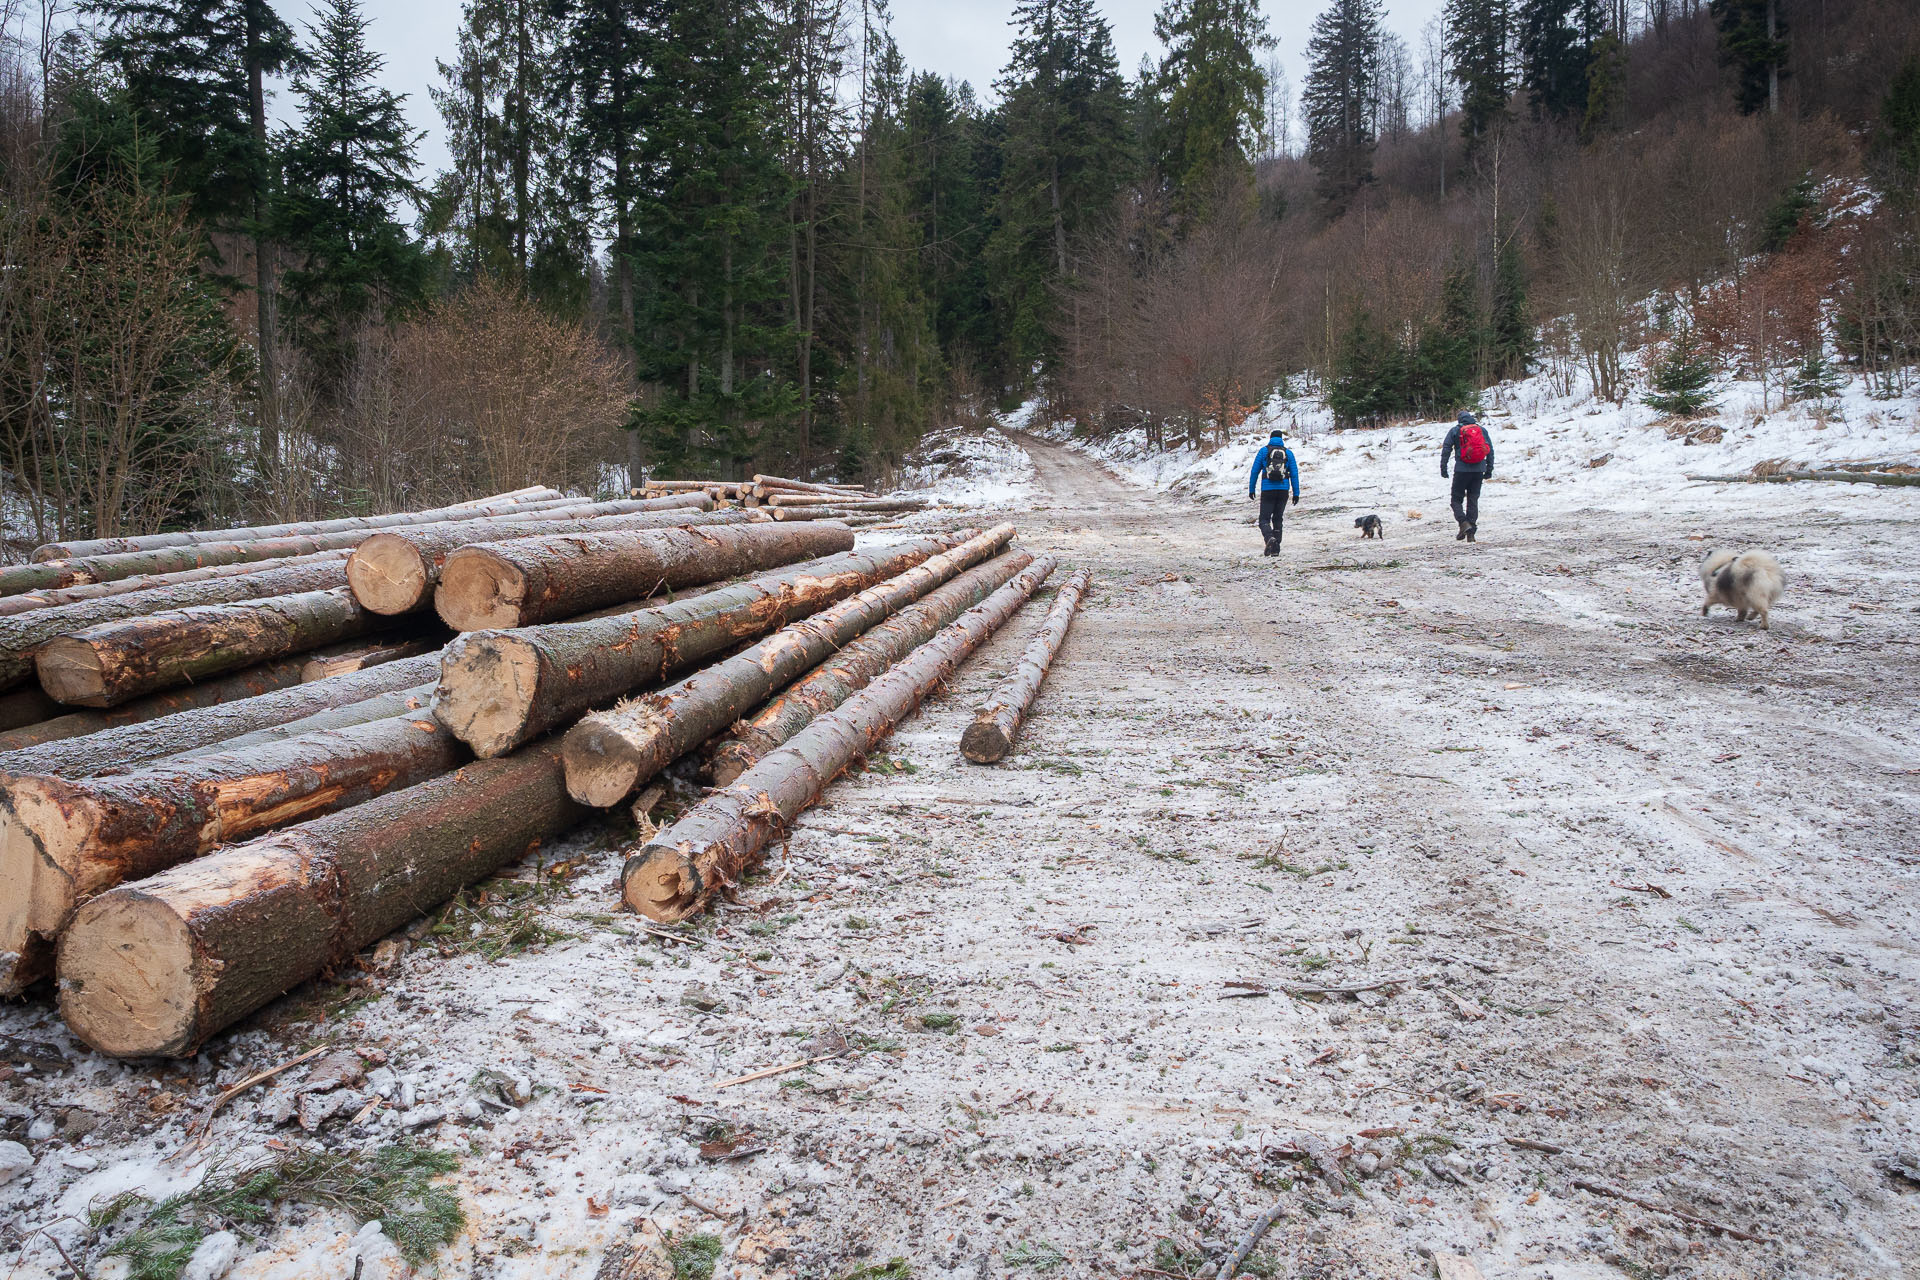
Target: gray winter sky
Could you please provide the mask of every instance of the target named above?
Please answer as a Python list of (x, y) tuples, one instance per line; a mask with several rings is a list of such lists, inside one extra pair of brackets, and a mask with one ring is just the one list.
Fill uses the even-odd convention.
[[(1013, 0), (894, 0), (894, 33), (905, 57), (915, 69), (927, 69), (968, 80), (986, 98), (1007, 56)], [(364, 9), (373, 20), (372, 41), (388, 58), (385, 80), (391, 88), (408, 95), (407, 107), (415, 126), (427, 131), (421, 150), (423, 180), (445, 166), (447, 155), (427, 89), (438, 83), (435, 60), (452, 56), (462, 0), (369, 0)], [(1112, 27), (1122, 68), (1130, 75), (1144, 54), (1158, 59), (1160, 48), (1153, 36), (1153, 17), (1162, 0), (1102, 0), (1101, 7)], [(1267, 0), (1265, 8), (1289, 81), (1296, 95), (1304, 71), (1303, 54), (1313, 19), (1324, 6), (1324, 0)], [(1406, 40), (1418, 65), (1420, 29), (1441, 9), (1444, 0), (1388, 0), (1387, 26)], [(304, 17), (300, 0), (282, 6), (282, 13), (298, 23)], [(282, 113), (292, 110), (284, 92), (278, 105)]]

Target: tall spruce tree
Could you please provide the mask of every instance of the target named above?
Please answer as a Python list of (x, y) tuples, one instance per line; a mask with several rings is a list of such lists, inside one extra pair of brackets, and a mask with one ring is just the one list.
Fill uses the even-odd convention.
[(256, 346), (259, 363), (259, 444), (262, 457), (270, 461), (278, 455), (276, 336), (277, 254), (271, 236), (276, 167), (268, 132), (266, 77), (293, 68), (300, 54), (293, 32), (266, 0), (92, 0), (86, 10), (107, 24), (99, 53), (121, 74), (129, 97), (151, 135), (159, 161), (171, 170), (173, 188), (187, 196), (194, 217), (212, 227), (252, 238), (256, 300)]
[[(568, 119), (563, 193), (575, 210), (589, 212), (593, 230), (606, 240), (613, 277), (610, 310), (621, 338), (630, 345), (635, 336), (635, 212), (640, 196), (640, 171), (637, 153), (643, 133), (647, 55), (657, 37), (659, 0), (552, 0), (559, 32), (547, 109)], [(641, 459), (636, 438), (629, 460), (637, 473)]]
[(1788, 31), (1780, 0), (1710, 0), (1709, 7), (1719, 32), (1722, 60), (1734, 69), (1736, 76), (1735, 100), (1742, 111), (1751, 114), (1764, 110), (1777, 113), (1779, 106), (1779, 86), (1789, 58)]
[(1379, 88), (1380, 0), (1335, 0), (1315, 20), (1307, 52), (1308, 72), (1301, 100), (1308, 133), (1308, 158), (1318, 173), (1320, 197), (1337, 213), (1345, 209), (1360, 189), (1373, 181), (1372, 161), (1376, 143), (1371, 124)]
[(637, 373), (657, 394), (638, 419), (660, 468), (675, 469), (699, 460), (741, 470), (763, 451), (783, 451), (796, 398), (784, 361), (792, 346), (786, 290), (789, 178), (780, 160), (773, 23), (744, 20), (733, 0), (665, 0), (647, 41), (641, 119), (646, 123), (633, 155), (639, 178), (631, 253), (637, 290), (634, 333)]
[(909, 202), (919, 228), (919, 271), (932, 302), (935, 331), (945, 358), (973, 363), (982, 347), (991, 342), (992, 326), (984, 251), (987, 222), (985, 191), (979, 181), (980, 120), (968, 85), (956, 85), (932, 72), (921, 72), (909, 81), (903, 119)]
[(1223, 184), (1244, 189), (1252, 174), (1251, 155), (1265, 117), (1267, 77), (1258, 55), (1275, 44), (1259, 5), (1252, 0), (1166, 0), (1155, 19), (1155, 35), (1167, 49), (1157, 71), (1162, 105), (1155, 151), (1161, 178), (1173, 189), (1175, 208), (1189, 217), (1204, 212), (1205, 204)]
[(1470, 155), (1483, 138), (1506, 118), (1513, 87), (1512, 60), (1512, 20), (1510, 0), (1447, 0), (1446, 15), (1449, 73), (1461, 88), (1462, 133)]
[(1072, 245), (1082, 231), (1106, 216), (1132, 171), (1126, 94), (1108, 26), (1089, 0), (1023, 0), (1013, 12), (1017, 35), (999, 85), (1003, 100), (999, 113), (1001, 166), (993, 214), (997, 224), (991, 242), (996, 307), (1005, 336), (1006, 360), (1016, 385), (1024, 385), (1032, 365), (1050, 361), (1056, 288), (1069, 275)]
[(1605, 14), (1600, 0), (1518, 0), (1517, 40), (1521, 86), (1526, 90), (1534, 119), (1584, 119), (1588, 104), (1588, 80), (1596, 45), (1605, 32)]
[(284, 277), (300, 339), (336, 387), (350, 362), (360, 325), (398, 313), (424, 298), (428, 277), (426, 255), (400, 220), (405, 204), (419, 195), (412, 177), (418, 136), (405, 121), (401, 96), (375, 83), (386, 60), (368, 47), (368, 22), (358, 0), (325, 0), (306, 64), (293, 82), (302, 120), (284, 147), (285, 194), (278, 219), (286, 242), (297, 247), (301, 262)]

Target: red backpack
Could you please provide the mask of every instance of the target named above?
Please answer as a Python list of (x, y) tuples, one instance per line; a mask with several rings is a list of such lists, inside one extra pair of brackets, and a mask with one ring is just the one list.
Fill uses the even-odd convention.
[(1459, 426), (1458, 455), (1460, 463), (1471, 465), (1477, 465), (1485, 462), (1491, 452), (1483, 427), (1475, 423), (1466, 423)]

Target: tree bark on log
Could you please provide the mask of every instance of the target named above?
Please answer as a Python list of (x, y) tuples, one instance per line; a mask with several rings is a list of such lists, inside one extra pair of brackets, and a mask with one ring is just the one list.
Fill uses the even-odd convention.
[(845, 511), (895, 511), (924, 509), (930, 504), (925, 498), (871, 498), (840, 495), (832, 496), (820, 495), (776, 494), (766, 500), (768, 506), (776, 509), (829, 508)]
[(35, 655), (35, 666), (43, 689), (62, 703), (107, 708), (139, 696), (256, 663), (373, 633), (393, 623), (360, 607), (345, 587), (261, 599), (181, 609), (102, 624), (43, 644)]
[(164, 760), (125, 774), (84, 779), (43, 776), (10, 777), (0, 787), (0, 996), (12, 996), (51, 972), (52, 946), (78, 903), (123, 881), (143, 878), (230, 841), (354, 805), (450, 770), (468, 758), (464, 747), (429, 714), (389, 717), (344, 729), (323, 730), (240, 752), (217, 752)]
[(565, 496), (540, 487), (514, 495), (504, 495), (478, 503), (466, 503), (424, 511), (402, 512), (370, 517), (348, 517), (326, 520), (80, 540), (44, 544), (33, 552), (32, 561), (41, 561), (126, 553), (205, 543), (258, 541), (277, 537), (314, 535), (353, 530), (366, 530), (447, 520), (466, 520), (526, 509), (530, 503), (562, 500)]
[(353, 673), (386, 663), (438, 652), (443, 647), (446, 638), (444, 631), (392, 642), (369, 644), (355, 644), (306, 656), (300, 666), (300, 682), (305, 683)]
[(446, 555), (434, 599), (439, 616), (455, 630), (466, 631), (528, 626), (572, 616), (591, 609), (648, 596), (659, 590), (716, 581), (851, 549), (852, 534), (828, 527), (785, 530), (773, 524), (745, 524), (693, 529), (662, 529), (548, 537), (463, 546)]
[[(0, 735), (0, 772), (4, 772), (12, 752), (170, 717), (180, 713), (254, 698), (318, 679), (305, 674), (310, 662), (363, 649), (357, 641), (344, 645), (249, 667), (220, 677), (130, 701), (110, 709), (76, 709), (53, 703), (63, 714)], [(138, 746), (117, 740), (111, 748), (115, 759), (129, 762), (140, 757), (127, 755)], [(50, 764), (41, 771), (54, 771)]]
[(750, 709), (889, 616), (1004, 547), (1015, 533), (1012, 524), (1002, 524), (825, 610), (780, 630), (746, 651), (697, 672), (671, 687), (639, 696), (611, 710), (590, 714), (565, 735), (562, 746), (569, 792), (576, 800), (599, 807), (614, 806), (676, 759), (726, 729)]
[(1060, 588), (1041, 629), (1021, 654), (1014, 671), (993, 690), (961, 737), (961, 750), (966, 759), (976, 763), (995, 763), (1007, 754), (1037, 693), (1065, 639), (1092, 573), (1088, 568), (1078, 571)]
[(704, 910), (714, 893), (735, 886), (769, 840), (789, 826), (853, 760), (872, 750), (1023, 604), (1055, 566), (1051, 558), (1043, 557), (912, 653), (837, 710), (823, 717), (727, 787), (711, 795), (627, 859), (622, 872), (622, 894), (627, 906), (656, 921), (679, 921)]
[(1864, 483), (1889, 486), (1920, 486), (1920, 474), (1866, 472), (1843, 470), (1799, 470), (1760, 475), (1744, 474), (1722, 475), (1686, 474), (1685, 478), (1690, 481), (1734, 483), (1779, 483), (1799, 481), (1843, 482)]
[(114, 889), (84, 904), (63, 938), (58, 962), (61, 1010), (71, 1030), (100, 1052), (122, 1057), (190, 1056), (206, 1038), (322, 971), (345, 964), (353, 954), (577, 823), (587, 813), (565, 793), (557, 745), (548, 741), (499, 759), (467, 764), (450, 774)]
[(1032, 563), (1032, 555), (1011, 550), (946, 584), (852, 642), (718, 742), (706, 767), (715, 786), (726, 786), (819, 717), (840, 706), (911, 651), (934, 636), (968, 609), (980, 604)]
[[(560, 531), (539, 522), (491, 525), (482, 538), (459, 528), (412, 531), (387, 531), (371, 535), (356, 548), (346, 563), (346, 580), (363, 607), (384, 615), (398, 615), (430, 606), (446, 555), (463, 546), (527, 537), (550, 536)], [(637, 529), (753, 523), (753, 516), (739, 511), (651, 511), (586, 520), (565, 532), (600, 532)]]
[(799, 481), (787, 478), (760, 474), (755, 474), (751, 488), (754, 497), (765, 498), (779, 492), (846, 496), (853, 494), (865, 494), (869, 492), (864, 486)]
[(775, 521), (844, 521), (848, 514), (837, 508), (782, 508), (762, 507), (757, 509)]
[[(128, 703), (109, 711), (79, 714), (104, 717), (131, 716), (140, 710), (153, 712), (145, 718), (82, 731), (82, 735), (0, 753), (0, 775), (51, 774), (74, 778), (138, 767), (144, 762), (220, 744), (243, 735), (432, 680), (439, 670), (440, 655), (429, 654), (318, 681), (297, 682), (304, 656), (257, 667), (202, 684)], [(228, 693), (224, 699), (202, 703), (191, 700), (217, 688)], [(277, 679), (253, 694), (245, 691), (252, 682)]]
[(101, 625), (193, 607), (224, 605), (342, 587), (345, 582), (345, 556), (332, 556), (253, 574), (130, 593), (42, 609), (0, 620), (0, 689), (17, 685), (31, 676), (39, 650), (48, 642)]
[(128, 578), (0, 597), (0, 617), (109, 597), (192, 584), (212, 580), (259, 574), (284, 568), (294, 568), (331, 561), (344, 563), (351, 553), (348, 549), (336, 549), (305, 556), (211, 566), (168, 574), (145, 575)]
[[(0, 595), (122, 579), (137, 576), (173, 573), (210, 566), (307, 555), (321, 551), (352, 548), (366, 537), (365, 530), (349, 530), (325, 534), (286, 537), (253, 541), (208, 543), (11, 566), (0, 568)], [(520, 507), (509, 513), (492, 512), (485, 516), (454, 521), (442, 519), (420, 524), (421, 528), (457, 523), (479, 526), (482, 518), (533, 518), (574, 519), (586, 516), (705, 503), (711, 500), (694, 495), (652, 501), (662, 506), (631, 502), (585, 505), (566, 498)]]
[(725, 650), (815, 612), (945, 550), (965, 538), (949, 537), (907, 543), (876, 554), (845, 552), (712, 590), (695, 598), (594, 620), (461, 635), (446, 648), (434, 711), (482, 759), (501, 755), (592, 709)]

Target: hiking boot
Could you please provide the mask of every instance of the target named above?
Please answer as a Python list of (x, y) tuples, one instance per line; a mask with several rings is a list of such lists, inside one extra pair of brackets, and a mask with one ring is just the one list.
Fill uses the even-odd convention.
[(1477, 524), (1470, 524), (1465, 527), (1465, 540), (1469, 543), (1474, 543), (1476, 540)]
[(1465, 521), (1457, 521), (1457, 526), (1456, 541), (1463, 541), (1468, 539), (1468, 527)]
[(1278, 555), (1279, 547), (1278, 541), (1269, 538), (1266, 542), (1263, 554), (1270, 557)]

